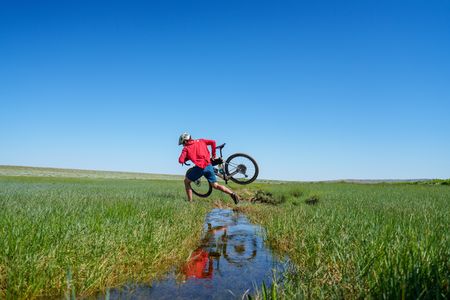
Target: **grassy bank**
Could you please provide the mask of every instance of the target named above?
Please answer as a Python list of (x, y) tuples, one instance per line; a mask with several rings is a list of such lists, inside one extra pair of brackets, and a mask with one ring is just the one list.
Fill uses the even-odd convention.
[(67, 292), (67, 274), (72, 278), (69, 290), (75, 290), (75, 295), (89, 295), (108, 286), (119, 285), (131, 279), (145, 282), (165, 273), (173, 266), (185, 259), (198, 241), (205, 215), (209, 208), (208, 203), (200, 202), (193, 206), (184, 202), (184, 194), (182, 183), (174, 181), (165, 181), (55, 178), (16, 177), (0, 177), (0, 298), (30, 298), (39, 296), (60, 295)]
[[(450, 189), (446, 186), (416, 186), (404, 184), (383, 184), (369, 185), (341, 183), (319, 183), (315, 184), (285, 184), (255, 187), (271, 193), (274, 198), (282, 202), (279, 206), (258, 205), (247, 208), (248, 213), (254, 221), (262, 224), (267, 230), (269, 244), (284, 255), (288, 255), (296, 267), (296, 273), (289, 276), (281, 295), (287, 298), (299, 297), (314, 298), (446, 298), (450, 297)], [(317, 199), (317, 201), (306, 203), (308, 199)]]
[[(230, 200), (216, 192), (207, 200), (197, 200), (193, 206), (186, 203), (182, 182), (170, 180), (121, 179), (121, 175), (107, 174), (106, 178), (91, 178), (81, 171), (74, 171), (78, 178), (54, 177), (0, 176), (0, 298), (30, 298), (42, 296), (60, 296), (68, 292), (78, 296), (91, 295), (108, 287), (118, 286), (129, 281), (148, 282), (166, 273), (174, 266), (180, 266), (199, 241), (204, 217), (219, 197), (231, 205)], [(321, 183), (270, 183), (255, 183), (240, 190), (240, 194), (249, 199), (257, 194), (260, 200), (271, 200), (278, 205), (243, 202), (239, 206), (254, 221), (263, 225), (267, 230), (268, 243), (282, 256), (288, 255), (297, 270), (288, 275), (283, 287), (278, 288), (277, 294), (282, 298), (450, 298), (450, 188), (445, 185)]]

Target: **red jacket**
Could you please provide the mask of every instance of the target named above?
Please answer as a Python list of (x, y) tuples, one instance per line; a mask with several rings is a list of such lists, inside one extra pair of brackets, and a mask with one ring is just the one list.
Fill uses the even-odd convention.
[(189, 160), (190, 160), (197, 166), (203, 169), (209, 164), (211, 163), (210, 159), (211, 155), (207, 147), (209, 145), (212, 149), (213, 158), (216, 154), (216, 142), (213, 140), (199, 139), (197, 140), (191, 140), (187, 142), (184, 146), (181, 154), (178, 161), (182, 164)]

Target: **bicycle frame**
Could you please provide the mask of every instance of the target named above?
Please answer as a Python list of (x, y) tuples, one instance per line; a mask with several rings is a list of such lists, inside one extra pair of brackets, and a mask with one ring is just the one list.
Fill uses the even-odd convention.
[(228, 181), (228, 177), (225, 173), (224, 167), (223, 156), (222, 150), (225, 145), (225, 142), (223, 145), (219, 146), (220, 158), (222, 161), (222, 163), (217, 165), (217, 169), (215, 166), (214, 169), (215, 175), (219, 177), (225, 181), (225, 183), (226, 185)]
[(229, 178), (241, 172), (239, 168), (235, 170), (235, 171), (229, 174), (229, 176), (228, 176), (225, 174), (224, 163), (217, 165), (219, 167), (215, 168), (214, 169), (215, 175), (219, 177), (224, 180), (227, 185), (227, 181), (228, 183)]

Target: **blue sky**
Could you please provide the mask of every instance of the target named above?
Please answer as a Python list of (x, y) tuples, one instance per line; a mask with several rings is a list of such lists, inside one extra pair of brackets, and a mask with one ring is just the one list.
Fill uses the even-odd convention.
[(176, 162), (181, 149), (177, 146), (178, 134), (188, 130), (193, 136), (216, 139), (219, 143), (227, 142), (226, 153), (246, 152), (254, 156), (260, 164), (262, 178), (300, 180), (403, 178), (449, 178), (450, 171), (450, 1), (354, 1), (9, 1), (0, 3), (0, 164), (181, 174), (186, 170)]

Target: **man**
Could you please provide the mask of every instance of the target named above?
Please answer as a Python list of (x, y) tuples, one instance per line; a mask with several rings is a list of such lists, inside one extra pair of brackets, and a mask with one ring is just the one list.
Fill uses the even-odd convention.
[(218, 184), (214, 170), (211, 164), (211, 155), (207, 146), (210, 145), (212, 152), (212, 157), (216, 159), (216, 142), (213, 140), (209, 140), (203, 139), (193, 140), (189, 133), (182, 133), (179, 138), (179, 145), (183, 145), (183, 149), (178, 161), (183, 164), (190, 159), (195, 165), (192, 171), (187, 174), (184, 180), (188, 201), (192, 203), (192, 195), (191, 182), (198, 180), (202, 175), (206, 178), (213, 188), (221, 191), (231, 196), (231, 197), (236, 205), (239, 201), (238, 195), (225, 186)]

